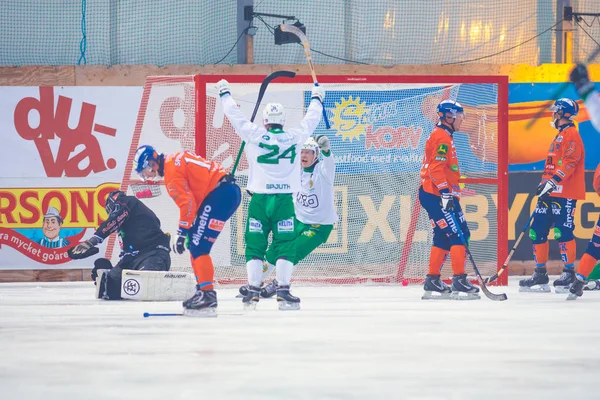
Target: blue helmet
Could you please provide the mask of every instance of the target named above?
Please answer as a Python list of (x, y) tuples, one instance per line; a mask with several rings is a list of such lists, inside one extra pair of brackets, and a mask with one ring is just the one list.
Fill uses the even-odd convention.
[(465, 116), (464, 108), (457, 101), (453, 100), (443, 100), (437, 107), (438, 115), (440, 119), (445, 118), (449, 113), (456, 119), (457, 114), (461, 113)]
[(555, 112), (559, 114), (561, 118), (566, 118), (564, 119), (572, 120), (578, 113), (579, 109), (579, 105), (574, 101), (570, 99), (566, 98), (561, 98), (556, 100), (554, 104), (550, 107), (550, 111)]
[(148, 167), (149, 161), (159, 162), (159, 154), (152, 146), (148, 145), (141, 145), (137, 150), (134, 157), (133, 163), (133, 167), (135, 171), (139, 174)]

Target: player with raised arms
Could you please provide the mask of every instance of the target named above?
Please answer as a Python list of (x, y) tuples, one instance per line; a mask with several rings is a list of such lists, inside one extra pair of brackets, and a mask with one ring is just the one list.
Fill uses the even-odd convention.
[[(302, 170), (301, 175), (301, 190), (295, 194), (294, 203), (296, 218), (295, 222), (296, 240), (296, 256), (293, 264), (296, 265), (322, 244), (326, 242), (338, 218), (335, 208), (334, 195), (335, 162), (331, 151), (329, 139), (324, 135), (319, 135), (314, 138), (310, 137), (302, 146), (301, 159)], [(263, 282), (270, 275), (276, 262), (273, 251), (269, 250), (266, 255), (266, 267), (262, 277)], [(266, 298), (272, 297), (276, 292), (278, 283), (276, 278), (262, 288), (260, 295)], [(239, 291), (244, 296), (247, 291), (247, 286), (242, 286)]]
[[(437, 107), (439, 122), (430, 135), (425, 145), (425, 152), (420, 173), (421, 183), (419, 190), (419, 201), (427, 212), (433, 229), (433, 245), (430, 253), (429, 270), (424, 283), (424, 292), (423, 299), (446, 299), (450, 298), (462, 300), (479, 299), (479, 289), (470, 283), (465, 272), (466, 248), (462, 243), (458, 229), (462, 231), (464, 238), (468, 241), (470, 234), (465, 217), (460, 205), (460, 188), (459, 183), (460, 173), (455, 145), (453, 139), (453, 134), (459, 130), (465, 117), (464, 108), (455, 100), (444, 100)], [(441, 269), (449, 253), (453, 272), (452, 287), (448, 287), (440, 278)], [(455, 220), (460, 224), (457, 228)]]
[(548, 235), (551, 227), (554, 226), (554, 238), (558, 242), (563, 264), (563, 273), (553, 284), (556, 293), (566, 293), (576, 278), (574, 267), (576, 256), (576, 244), (574, 236), (575, 222), (574, 216), (577, 200), (585, 199), (585, 175), (584, 167), (585, 153), (582, 140), (573, 120), (580, 108), (574, 100), (562, 98), (555, 101), (549, 110), (553, 112), (551, 124), (558, 132), (551, 142), (541, 181), (536, 192), (538, 199), (529, 233), (533, 243), (533, 252), (536, 265), (532, 277), (519, 281), (519, 289), (523, 292), (550, 292), (549, 279), (546, 267), (549, 250)]
[(157, 177), (164, 177), (166, 187), (170, 196), (178, 206), (180, 211), (178, 234), (173, 250), (179, 254), (183, 254), (187, 248), (190, 252), (193, 270), (196, 276), (197, 288), (196, 293), (189, 299), (183, 302), (184, 315), (207, 317), (216, 316), (217, 303), (217, 295), (214, 289), (214, 267), (210, 254), (210, 250), (227, 221), (237, 209), (241, 201), (241, 191), (234, 178), (230, 175), (216, 162), (208, 161), (190, 151), (185, 151), (167, 155), (159, 153), (151, 146), (145, 145), (137, 149), (134, 159), (134, 170), (144, 179), (153, 179)]
[(267, 252), (269, 234), (273, 232), (273, 239), (269, 249), (275, 261), (277, 283), (277, 298), (280, 310), (300, 309), (300, 299), (290, 293), (290, 283), (296, 256), (296, 235), (293, 193), (300, 191), (300, 161), (297, 155), (297, 145), (304, 143), (314, 131), (321, 120), (322, 104), (325, 94), (324, 89), (320, 86), (313, 87), (310, 105), (298, 128), (284, 130), (285, 114), (283, 106), (278, 103), (268, 103), (263, 110), (263, 125), (254, 124), (245, 117), (233, 99), (229, 84), (226, 80), (220, 80), (216, 85), (225, 113), (237, 133), (247, 144), (245, 151), (249, 163), (248, 190), (252, 195), (248, 210), (245, 233), (246, 249), (245, 253), (248, 278), (248, 294), (242, 298), (245, 308), (255, 308), (259, 300), (263, 273), (263, 265)]

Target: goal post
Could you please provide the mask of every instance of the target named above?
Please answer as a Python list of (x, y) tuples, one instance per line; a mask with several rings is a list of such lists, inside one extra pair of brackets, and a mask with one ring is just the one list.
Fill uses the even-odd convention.
[[(424, 145), (437, 120), (436, 107), (441, 100), (455, 99), (464, 106), (467, 118), (454, 138), (464, 187), (461, 201), (471, 232), (471, 249), (481, 273), (489, 276), (495, 273), (506, 257), (508, 244), (508, 175), (507, 170), (508, 78), (495, 76), (403, 76), (381, 75), (363, 76), (323, 75), (318, 78), (326, 91), (325, 107), (332, 126), (328, 131), (322, 120), (316, 131), (329, 137), (336, 163), (335, 200), (339, 218), (327, 242), (297, 266), (293, 280), (297, 284), (421, 283), (427, 271), (431, 237), (431, 223), (418, 203), (419, 174)], [(214, 85), (222, 77), (230, 82), (232, 95), (245, 115), (250, 117), (263, 75), (197, 75), (180, 77), (149, 77), (145, 85), (122, 187), (126, 191), (135, 178), (129, 165), (136, 148), (142, 144), (150, 144), (165, 153), (188, 149), (231, 169), (241, 142), (223, 112)], [(219, 284), (237, 284), (245, 282), (244, 236), (245, 216), (250, 196), (244, 195), (242, 205), (228, 223), (216, 243), (212, 253), (215, 265), (215, 278)], [(259, 111), (269, 102), (278, 102), (284, 105), (287, 127), (293, 127), (301, 121), (309, 102), (313, 83), (310, 74), (283, 82), (273, 82), (267, 90)], [(162, 196), (142, 200), (158, 214), (165, 231), (175, 232), (178, 219), (177, 208), (164, 190)], [(248, 162), (243, 155), (236, 175), (240, 187), (246, 187)], [(191, 270), (189, 257), (173, 255), (173, 270)], [(446, 277), (452, 273), (448, 260), (441, 274)], [(117, 252), (116, 246), (109, 246), (112, 258)], [(498, 283), (507, 284), (504, 274)]]

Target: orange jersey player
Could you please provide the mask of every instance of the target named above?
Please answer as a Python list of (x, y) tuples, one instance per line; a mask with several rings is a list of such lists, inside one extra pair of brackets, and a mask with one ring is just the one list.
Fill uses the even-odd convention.
[[(577, 271), (575, 282), (571, 285), (568, 299), (573, 300), (582, 295), (583, 291), (583, 287), (587, 278), (590, 274), (600, 259), (600, 217), (599, 217), (592, 236), (587, 248), (580, 261)], [(593, 179), (593, 188), (600, 197), (600, 164), (598, 164)], [(594, 289), (598, 282), (594, 282)]]
[(539, 196), (529, 234), (533, 244), (533, 250), (536, 267), (532, 276), (519, 282), (521, 292), (550, 292), (549, 280), (546, 268), (549, 250), (548, 235), (551, 227), (554, 227), (554, 238), (558, 241), (563, 265), (563, 274), (553, 284), (556, 293), (566, 293), (575, 279), (574, 264), (576, 256), (576, 244), (573, 233), (575, 228), (574, 214), (577, 200), (585, 200), (585, 182), (584, 169), (585, 153), (582, 140), (572, 120), (577, 115), (579, 107), (575, 101), (565, 98), (557, 99), (550, 109), (553, 113), (552, 126), (557, 129), (557, 134), (550, 146), (541, 182), (535, 192)]
[(180, 211), (178, 237), (173, 249), (181, 255), (187, 247), (191, 255), (192, 266), (197, 279), (197, 290), (195, 295), (183, 303), (185, 315), (196, 316), (216, 316), (217, 298), (213, 285), (214, 275), (214, 266), (209, 254), (212, 247), (227, 221), (241, 204), (241, 192), (233, 177), (227, 173), (219, 164), (209, 161), (188, 151), (166, 155), (158, 153), (152, 146), (141, 146), (137, 151), (134, 158), (134, 166), (137, 173), (144, 179), (150, 179), (159, 176), (164, 177), (168, 193), (178, 206)]
[[(583, 294), (584, 286), (586, 280), (591, 279), (586, 289), (595, 290), (600, 289), (600, 280), (593, 279), (590, 275), (600, 259), (600, 216), (591, 239), (584, 254), (581, 259), (577, 269), (576, 280), (570, 288), (570, 292), (568, 299), (573, 300), (578, 298)], [(583, 64), (578, 64), (572, 71), (570, 75), (570, 79), (574, 84), (576, 90), (584, 101), (593, 126), (600, 133), (600, 95), (596, 89), (594, 83), (590, 81), (587, 68)], [(600, 163), (596, 169), (593, 179), (593, 187), (597, 194), (600, 195)]]
[[(459, 201), (460, 197), (460, 190), (459, 183), (460, 173), (456, 151), (453, 140), (453, 134), (459, 130), (465, 116), (463, 107), (455, 101), (447, 100), (438, 104), (439, 123), (432, 132), (425, 145), (425, 153), (420, 174), (422, 183), (419, 192), (419, 201), (428, 214), (433, 228), (433, 244), (430, 255), (429, 270), (425, 280), (424, 287), (425, 293), (422, 298), (427, 299), (438, 298), (479, 299), (479, 289), (470, 283), (465, 272), (466, 249), (461, 240), (455, 221), (459, 224), (464, 237), (468, 240), (470, 233)], [(452, 287), (447, 286), (440, 278), (441, 269), (449, 253), (451, 257), (453, 274)], [(452, 213), (456, 215), (455, 219)]]

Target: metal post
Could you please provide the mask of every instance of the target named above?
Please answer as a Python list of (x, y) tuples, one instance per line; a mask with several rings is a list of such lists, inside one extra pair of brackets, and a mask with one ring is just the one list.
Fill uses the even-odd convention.
[(563, 38), (562, 31), (563, 9), (564, 9), (563, 0), (556, 0), (556, 24), (557, 22), (556, 31), (555, 56), (555, 63), (563, 63)]
[[(537, 0), (537, 34), (548, 28), (548, 21), (552, 20), (554, 14), (552, 10), (552, 4), (558, 0)], [(552, 57), (552, 44), (554, 32), (549, 32), (543, 35), (538, 38), (539, 58), (539, 64), (551, 63), (554, 61)]]
[[(237, 44), (237, 63), (242, 64), (253, 63), (253, 52), (251, 48), (253, 45), (253, 38), (247, 39), (250, 37), (246, 32)], [(237, 38), (250, 25), (252, 21), (245, 20), (244, 15), (244, 8), (248, 6), (254, 6), (254, 0), (237, 0)], [(249, 61), (249, 52), (252, 53)]]

